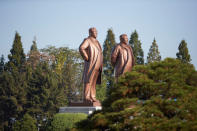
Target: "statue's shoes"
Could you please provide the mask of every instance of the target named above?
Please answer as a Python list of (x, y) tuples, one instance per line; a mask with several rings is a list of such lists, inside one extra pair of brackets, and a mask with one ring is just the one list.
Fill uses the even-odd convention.
[(98, 102), (100, 101), (95, 98), (92, 98), (92, 101), (94, 102)]
[(90, 98), (85, 98), (85, 101), (89, 103), (92, 103), (94, 101)]

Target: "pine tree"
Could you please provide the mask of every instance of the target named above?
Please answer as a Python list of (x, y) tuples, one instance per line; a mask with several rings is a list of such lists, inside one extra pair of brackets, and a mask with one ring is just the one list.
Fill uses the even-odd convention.
[(184, 40), (182, 40), (178, 48), (179, 52), (177, 54), (176, 52), (177, 59), (181, 60), (183, 63), (190, 63), (191, 61), (190, 55), (188, 50), (186, 41)]
[(33, 43), (30, 49), (30, 51), (38, 51), (37, 46), (36, 39), (35, 36), (33, 42), (32, 40)]
[(41, 59), (41, 54), (38, 50), (36, 40), (36, 38), (34, 38), (33, 42), (32, 40), (33, 44), (31, 46), (29, 53), (27, 55), (28, 59), (27, 57), (27, 63), (25, 64), (30, 65), (31, 65), (31, 67), (35, 69), (36, 67), (39, 63)]
[(107, 82), (107, 91), (108, 89), (113, 83), (113, 72), (114, 70), (110, 60), (111, 60), (111, 54), (112, 50), (115, 46), (116, 44), (115, 40), (115, 36), (112, 29), (109, 29), (107, 32), (106, 40), (105, 41), (103, 47), (103, 54), (104, 58), (103, 59), (104, 75), (106, 76)]
[(158, 47), (157, 43), (156, 42), (155, 37), (149, 50), (149, 52), (147, 58), (147, 63), (155, 62), (156, 61), (160, 61), (161, 59), (160, 53)]
[[(14, 40), (12, 47), (11, 51), (10, 49), (11, 54), (8, 55), (9, 60), (7, 64), (5, 65), (6, 71), (0, 75), (0, 92), (1, 96), (0, 107), (2, 107), (1, 109), (3, 112), (3, 118), (1, 117), (5, 123), (12, 117), (17, 118), (22, 116), (24, 112), (24, 105), (26, 102), (26, 87), (27, 87), (25, 71), (24, 65), (25, 61), (25, 55), (23, 51), (21, 39), (20, 35), (16, 32)], [(4, 124), (7, 125), (9, 124)]]
[(4, 70), (5, 63), (4, 62), (5, 58), (4, 60), (4, 55), (2, 55), (0, 59), (0, 72), (1, 74)]
[(10, 49), (11, 54), (8, 55), (9, 60), (8, 63), (8, 70), (11, 71), (15, 70), (16, 68), (19, 72), (21, 70), (22, 66), (25, 62), (25, 56), (22, 45), (21, 38), (21, 37), (18, 32), (16, 32), (14, 40), (12, 47), (11, 51)]
[(133, 52), (135, 59), (135, 63), (138, 64), (144, 64), (144, 53), (141, 47), (141, 43), (138, 37), (138, 34), (136, 30), (131, 34), (131, 36), (129, 42), (129, 43), (131, 46), (133, 50)]

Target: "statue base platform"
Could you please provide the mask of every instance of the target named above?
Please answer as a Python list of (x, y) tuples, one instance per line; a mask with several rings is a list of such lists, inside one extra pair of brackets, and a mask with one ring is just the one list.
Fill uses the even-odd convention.
[(79, 106), (81, 107), (77, 106), (79, 107), (76, 106), (72, 107), (74, 106), (71, 106), (67, 107), (60, 107), (59, 112), (60, 113), (83, 113), (88, 114), (88, 115), (93, 113), (93, 112), (97, 110), (101, 110), (103, 108), (101, 106), (93, 107), (85, 107)]
[(88, 115), (93, 113), (93, 112), (97, 110), (101, 110), (102, 109), (101, 105), (99, 101), (95, 102), (70, 102), (68, 107), (60, 107), (59, 112), (60, 113), (83, 113), (88, 114)]
[(92, 107), (93, 106), (94, 107), (101, 106), (101, 104), (98, 100), (97, 102), (71, 102), (70, 101), (69, 106), (85, 106)]

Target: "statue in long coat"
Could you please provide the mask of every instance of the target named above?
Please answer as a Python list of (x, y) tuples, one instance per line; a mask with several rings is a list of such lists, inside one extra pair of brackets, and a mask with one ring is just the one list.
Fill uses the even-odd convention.
[(97, 32), (96, 28), (90, 28), (89, 31), (89, 37), (85, 39), (84, 40), (80, 46), (79, 49), (80, 53), (84, 60), (85, 61), (84, 66), (83, 78), (84, 88), (84, 98), (86, 101), (93, 102), (98, 102), (98, 100), (96, 98), (96, 84), (101, 84), (101, 77), (103, 61), (102, 49), (100, 45), (100, 44), (96, 38), (97, 36)]
[(132, 70), (132, 68), (134, 65), (135, 64), (134, 57), (132, 49), (128, 44), (128, 38), (126, 34), (122, 34), (120, 37), (120, 43), (116, 45), (112, 52), (111, 57), (111, 63), (114, 67), (115, 71), (116, 82), (118, 78), (118, 77), (126, 72), (128, 72)]

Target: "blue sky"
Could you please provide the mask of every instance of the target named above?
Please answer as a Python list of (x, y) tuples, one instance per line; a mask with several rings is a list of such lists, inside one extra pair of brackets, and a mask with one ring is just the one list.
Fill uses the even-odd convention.
[(188, 44), (188, 48), (192, 58), (192, 62), (197, 68), (197, 59), (194, 57), (197, 56), (197, 1), (195, 0), (0, 0), (0, 54), (4, 54), (5, 58), (9, 54), (12, 47), (15, 31), (18, 31), (22, 38), (22, 43), (26, 54), (29, 50), (35, 35), (37, 39), (37, 44), (39, 49), (47, 47), (47, 45), (52, 45), (58, 47), (67, 47), (77, 49), (85, 37), (88, 37), (88, 29), (91, 27), (96, 27), (98, 31), (98, 39), (101, 44), (103, 44), (107, 34), (107, 29), (112, 28), (116, 38), (116, 42), (119, 42), (119, 35), (125, 33), (130, 37), (131, 33), (136, 29), (139, 34), (139, 39), (141, 40), (144, 53), (146, 59), (150, 46), (154, 38), (156, 39), (162, 58), (163, 59), (167, 57), (176, 57), (176, 53), (178, 52), (178, 45), (183, 38)]

